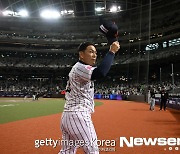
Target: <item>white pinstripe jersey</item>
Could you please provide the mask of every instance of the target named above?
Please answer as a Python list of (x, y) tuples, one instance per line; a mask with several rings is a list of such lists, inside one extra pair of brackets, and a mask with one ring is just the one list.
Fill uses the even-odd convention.
[(86, 65), (80, 62), (77, 62), (72, 68), (69, 74), (69, 80), (68, 80), (66, 88), (67, 90), (65, 97), (66, 98), (66, 102), (64, 107), (64, 111), (83, 111), (94, 112), (94, 81), (91, 81), (91, 77), (93, 70), (97, 67), (93, 67), (89, 65)]

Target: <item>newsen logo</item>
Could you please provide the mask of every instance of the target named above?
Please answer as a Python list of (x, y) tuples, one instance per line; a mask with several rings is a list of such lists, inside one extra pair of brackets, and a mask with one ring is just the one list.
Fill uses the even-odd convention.
[(120, 147), (124, 147), (124, 144), (128, 147), (140, 146), (144, 145), (149, 146), (153, 146), (157, 145), (162, 146), (179, 146), (180, 144), (180, 138), (138, 138), (130, 137), (129, 141), (126, 137), (120, 137)]

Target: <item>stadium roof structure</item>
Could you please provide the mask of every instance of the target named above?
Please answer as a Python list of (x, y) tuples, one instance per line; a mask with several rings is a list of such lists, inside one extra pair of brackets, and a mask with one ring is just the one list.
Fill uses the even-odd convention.
[[(13, 12), (9, 12), (9, 15), (21, 15), (17, 13), (22, 9), (28, 11), (30, 16), (33, 17), (37, 17), (39, 16), (41, 11), (49, 9), (50, 10), (54, 10), (59, 11), (60, 15), (63, 16), (77, 17), (78, 16), (90, 16), (107, 14), (134, 9), (143, 6), (149, 5), (149, 3), (156, 4), (158, 5), (159, 2), (162, 2), (162, 0), (111, 0), (0, 0), (0, 9), (2, 12), (5, 11), (11, 11)], [(165, 2), (169, 0), (163, 0), (163, 3), (167, 3)], [(12, 13), (15, 12), (14, 14)]]
[[(118, 69), (125, 72), (119, 71), (120, 75), (127, 74), (136, 76), (137, 68), (143, 68), (140, 73), (143, 73), (141, 79), (145, 80), (149, 71), (149, 64), (151, 66), (150, 71), (153, 72), (151, 69), (157, 69), (154, 71), (159, 72), (158, 68), (164, 65), (164, 69), (170, 63), (174, 63), (175, 68), (179, 68), (179, 51), (180, 33), (179, 29), (180, 25), (180, 11), (179, 13), (180, 4), (180, 0), (93, 0), (0, 0), (0, 28), (0, 58), (3, 64), (1, 71), (4, 70), (4, 74), (9, 74), (13, 73), (9, 69), (14, 68), (19, 70), (19, 76), (22, 72), (22, 68), (26, 72), (27, 70), (27, 76), (32, 73), (31, 69), (35, 69), (37, 73), (44, 73), (38, 69), (40, 65), (47, 69), (46, 73), (48, 77), (49, 71), (54, 69), (54, 74), (64, 72), (62, 71), (55, 71), (56, 67), (50, 67), (44, 66), (44, 63), (52, 64), (56, 64), (57, 69), (69, 69), (69, 66), (65, 65), (61, 66), (60, 62), (65, 63), (71, 66), (70, 60), (78, 55), (77, 48), (80, 43), (87, 41), (95, 43), (95, 45), (100, 56), (106, 53), (109, 47), (105, 36), (99, 31), (100, 21), (100, 17), (106, 20), (114, 21), (119, 27), (119, 41), (121, 45), (121, 52), (118, 52), (116, 62), (114, 66), (123, 67)], [(46, 9), (59, 11), (61, 17), (57, 19), (48, 20), (40, 17), (41, 11), (46, 10)], [(20, 16), (26, 14), (25, 10), (28, 12), (29, 16), (26, 18)], [(112, 72), (116, 75), (117, 71), (115, 68)], [(24, 12), (19, 13), (19, 9), (24, 9)], [(22, 63), (28, 66), (27, 67), (23, 67)], [(154, 50), (146, 50), (146, 48), (152, 49)], [(5, 13), (3, 11), (11, 11)], [(16, 77), (16, 70), (14, 74)], [(138, 80), (140, 79), (137, 75)]]
[[(180, 2), (176, 0), (122, 0), (48, 0), (0, 0), (0, 10), (3, 12), (8, 10), (10, 11), (17, 12), (21, 9), (26, 9), (29, 13), (29, 18), (23, 18), (15, 17), (12, 15), (7, 17), (2, 14), (0, 16), (0, 45), (3, 50), (25, 51), (26, 52), (30, 51), (37, 52), (41, 51), (50, 52), (75, 52), (77, 47), (81, 42), (88, 41), (93, 42), (99, 48), (107, 50), (107, 41), (103, 34), (99, 32), (100, 18), (101, 17), (107, 20), (115, 21), (119, 28), (119, 40), (125, 52), (132, 48), (136, 48), (132, 50), (138, 51), (142, 49), (136, 49), (139, 47), (144, 48), (151, 43), (162, 42), (170, 39), (178, 38), (179, 32), (180, 16), (179, 12)], [(46, 20), (39, 17), (39, 13), (45, 9), (53, 9), (61, 11), (64, 11), (73, 10), (73, 14), (68, 15), (56, 20)], [(113, 6), (117, 6), (117, 10), (115, 8), (110, 10)], [(116, 12), (112, 11), (116, 10)]]

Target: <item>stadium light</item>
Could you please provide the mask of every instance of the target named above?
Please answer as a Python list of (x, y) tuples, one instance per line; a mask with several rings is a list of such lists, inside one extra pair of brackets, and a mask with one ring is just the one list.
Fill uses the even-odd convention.
[(64, 11), (61, 11), (61, 15), (64, 15)]
[(40, 15), (42, 18), (49, 19), (56, 19), (60, 17), (60, 13), (58, 11), (52, 10), (46, 10), (42, 11)]
[(110, 8), (110, 12), (115, 13), (121, 11), (121, 6), (113, 6)]
[(118, 10), (117, 6), (113, 6), (110, 8), (110, 12), (117, 12), (117, 8)]
[(104, 10), (106, 8), (102, 7), (98, 7), (94, 9), (96, 10), (94, 11), (100, 12)]
[(74, 11), (72, 10), (68, 10), (68, 14), (74, 14)]
[(72, 10), (62, 10), (61, 13), (61, 15), (69, 15), (67, 14), (71, 15), (69, 14), (74, 14), (74, 11)]
[(28, 11), (26, 10), (20, 10), (18, 13), (19, 16), (24, 17), (28, 17), (29, 15)]
[(13, 16), (14, 14), (14, 12), (9, 10), (6, 10), (1, 13), (5, 16)]

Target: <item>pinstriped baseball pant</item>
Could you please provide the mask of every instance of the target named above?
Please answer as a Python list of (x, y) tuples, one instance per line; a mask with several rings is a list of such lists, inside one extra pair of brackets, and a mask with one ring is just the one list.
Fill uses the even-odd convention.
[(73, 111), (75, 112), (63, 112), (61, 120), (62, 142), (63, 140), (62, 149), (60, 150), (60, 154), (75, 154), (78, 147), (79, 149), (79, 147), (83, 148), (84, 153), (89, 154), (99, 154), (99, 152), (97, 144), (97, 136), (95, 131), (94, 126), (91, 119), (91, 114), (88, 112), (79, 112)]

